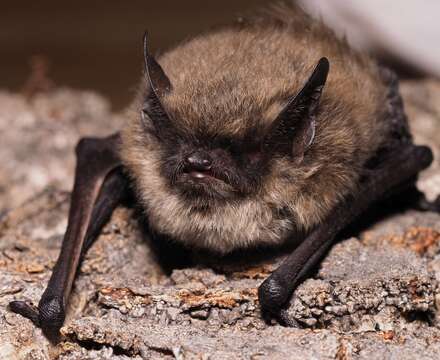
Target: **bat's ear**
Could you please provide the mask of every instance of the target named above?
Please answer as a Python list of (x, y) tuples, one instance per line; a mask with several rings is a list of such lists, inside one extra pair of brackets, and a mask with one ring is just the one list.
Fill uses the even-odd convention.
[(143, 105), (142, 114), (143, 118), (147, 115), (153, 122), (158, 132), (171, 125), (170, 119), (161, 102), (161, 98), (173, 89), (169, 79), (162, 68), (152, 55), (149, 53), (148, 48), (147, 33), (145, 33), (143, 39), (144, 61), (144, 74), (147, 85), (147, 90), (148, 92)]
[(146, 31), (143, 38), (144, 62), (144, 66), (145, 78), (152, 90), (158, 98), (160, 98), (170, 91), (171, 91), (172, 87), (169, 79), (159, 64), (155, 59), (149, 52), (148, 47), (148, 35)]
[(330, 65), (328, 59), (324, 57), (320, 59), (312, 74), (302, 89), (296, 96), (292, 97), (273, 123), (264, 141), (264, 146), (267, 151), (292, 155), (296, 160), (301, 161), (306, 150), (312, 144), (315, 133), (315, 119), (320, 99), (328, 74)]

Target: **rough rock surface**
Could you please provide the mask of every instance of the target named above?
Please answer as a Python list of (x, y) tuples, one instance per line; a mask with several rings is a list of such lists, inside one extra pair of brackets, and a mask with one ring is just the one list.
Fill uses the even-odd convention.
[(12, 209), (50, 184), (55, 184), (63, 189), (70, 190), (72, 184), (74, 165), (74, 148), (80, 136), (104, 136), (118, 130), (121, 124), (120, 117), (112, 114), (108, 101), (95, 93), (87, 91), (76, 91), (68, 89), (59, 89), (48, 93), (37, 93), (30, 98), (23, 95), (0, 91), (0, 131), (1, 135), (0, 154), (0, 216), (7, 209)]
[[(0, 174), (0, 209), (16, 208), (4, 214), (0, 222), (0, 359), (172, 359), (280, 359), (293, 358), (326, 359), (437, 359), (440, 354), (440, 288), (440, 214), (409, 211), (380, 218), (355, 237), (348, 238), (335, 245), (315, 274), (298, 288), (290, 302), (287, 312), (293, 328), (266, 323), (261, 319), (256, 288), (281, 260), (285, 254), (268, 254), (264, 257), (212, 259), (193, 254), (195, 265), (168, 271), (151, 239), (142, 231), (137, 214), (132, 209), (118, 209), (82, 264), (74, 289), (66, 322), (62, 329), (63, 339), (58, 345), (50, 344), (29, 321), (9, 311), (7, 305), (12, 299), (24, 299), (36, 304), (44, 289), (57, 256), (66, 223), (69, 194), (63, 190), (71, 183), (75, 137), (93, 130), (92, 117), (97, 116), (97, 134), (103, 129), (108, 132), (121, 121), (104, 106), (88, 112), (89, 119), (79, 131), (75, 119), (80, 119), (85, 107), (60, 106), (61, 112), (51, 120), (66, 119), (62, 126), (38, 125), (42, 118), (35, 115), (36, 109), (17, 95), (3, 94), (0, 101), (10, 105), (7, 113), (1, 105), (0, 126), (5, 129), (7, 149), (0, 147), (1, 167), (9, 160), (10, 177)], [(403, 91), (417, 141), (431, 144), (439, 155), (440, 119), (440, 84), (435, 82), (404, 83)], [(47, 108), (54, 106), (64, 96), (63, 104), (69, 104), (80, 98), (85, 102), (106, 103), (95, 95), (63, 91), (40, 97)], [(440, 192), (440, 168), (437, 156), (435, 165), (422, 176), (420, 185), (432, 198)], [(48, 152), (49, 145), (40, 144), (41, 139), (66, 137), (56, 152)], [(29, 128), (11, 121), (20, 116), (35, 118)], [(15, 195), (28, 200), (18, 208)], [(37, 189), (59, 182), (35, 196)], [(12, 170), (21, 168), (21, 176), (16, 178)], [(69, 109), (71, 117), (63, 117), (63, 109)], [(31, 133), (39, 134), (34, 144)], [(38, 174), (46, 174), (37, 183)]]

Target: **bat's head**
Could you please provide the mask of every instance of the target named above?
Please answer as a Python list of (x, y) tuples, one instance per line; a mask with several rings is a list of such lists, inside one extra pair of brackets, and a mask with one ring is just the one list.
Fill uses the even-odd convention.
[(219, 201), (243, 198), (255, 194), (265, 186), (276, 158), (286, 158), (297, 164), (301, 162), (306, 151), (313, 141), (315, 130), (315, 114), (330, 65), (326, 59), (322, 58), (299, 93), (285, 99), (285, 106), (269, 123), (258, 119), (259, 115), (250, 111), (256, 104), (242, 104), (226, 113), (219, 104), (222, 100), (217, 98), (218, 103), (205, 104), (203, 100), (196, 106), (199, 111), (194, 111), (194, 107), (188, 107), (181, 101), (179, 106), (170, 104), (169, 98), (184, 98), (185, 94), (179, 94), (160, 65), (148, 52), (145, 40), (144, 46), (146, 90), (141, 111), (142, 123), (146, 132), (157, 142), (161, 160), (160, 172), (170, 186), (183, 197), (197, 201)]

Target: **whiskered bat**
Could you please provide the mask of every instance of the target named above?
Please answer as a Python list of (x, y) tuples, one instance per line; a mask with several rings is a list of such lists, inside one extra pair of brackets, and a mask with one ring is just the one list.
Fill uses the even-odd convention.
[(294, 290), (330, 247), (338, 233), (374, 203), (413, 185), (418, 173), (433, 162), (430, 148), (413, 145), (394, 73), (377, 65), (371, 58), (353, 50), (320, 22), (312, 19), (295, 6), (280, 6), (195, 37), (164, 53), (157, 61), (148, 50), (146, 36), (144, 40), (145, 73), (123, 129), (111, 137), (82, 139), (77, 146), (77, 165), (68, 223), (60, 254), (51, 278), (37, 308), (17, 300), (9, 304), (12, 310), (29, 318), (49, 336), (56, 335), (63, 323), (69, 295), (82, 256), (92, 243), (114, 210), (133, 188), (150, 228), (192, 248), (200, 248), (224, 255), (238, 249), (281, 245), (287, 242), (298, 242), (298, 246), (285, 261), (259, 288), (259, 300), (263, 312), (285, 321), (283, 307)]

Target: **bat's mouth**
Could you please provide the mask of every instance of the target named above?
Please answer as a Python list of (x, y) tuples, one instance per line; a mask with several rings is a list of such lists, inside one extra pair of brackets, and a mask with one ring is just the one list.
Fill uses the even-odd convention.
[(181, 178), (184, 182), (196, 187), (205, 187), (209, 188), (215, 187), (232, 186), (229, 182), (225, 177), (218, 173), (212, 170), (204, 170), (184, 169), (181, 175)]
[(211, 169), (205, 170), (196, 170), (189, 168), (184, 168), (183, 172), (184, 176), (185, 176), (195, 181), (203, 181), (218, 180), (222, 181)]
[(224, 175), (212, 168), (201, 170), (203, 169), (196, 169), (189, 167), (183, 167), (183, 168), (177, 178), (175, 183), (184, 195), (187, 197), (218, 198), (230, 198), (236, 191), (232, 184), (228, 181), (227, 176)]

